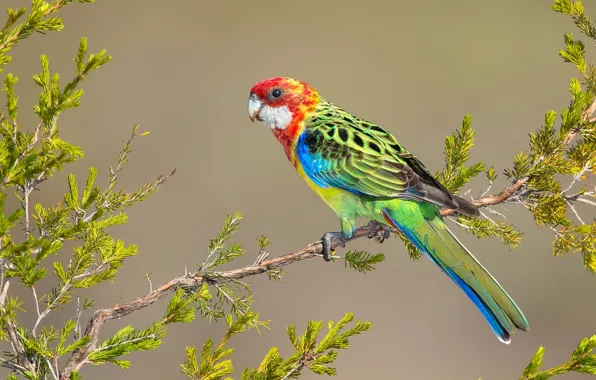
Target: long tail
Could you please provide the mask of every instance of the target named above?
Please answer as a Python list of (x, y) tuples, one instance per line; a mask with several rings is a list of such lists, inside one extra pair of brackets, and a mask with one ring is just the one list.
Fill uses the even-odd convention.
[(439, 215), (434, 215), (430, 218), (421, 215), (415, 220), (407, 218), (407, 223), (399, 224), (399, 213), (388, 209), (383, 209), (383, 216), (388, 223), (404, 233), (406, 237), (410, 240), (452, 279), (467, 295), (482, 313), (499, 340), (506, 344), (510, 343), (510, 334), (518, 328), (525, 331), (529, 330), (530, 326), (523, 313), (513, 300), (494, 278), (459, 241), (449, 230)]

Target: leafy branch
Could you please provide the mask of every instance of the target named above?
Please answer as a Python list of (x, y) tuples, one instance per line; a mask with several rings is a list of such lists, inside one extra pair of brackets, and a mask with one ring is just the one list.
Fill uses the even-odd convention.
[[(73, 353), (62, 372), (63, 376), (68, 377), (72, 371), (78, 371), (89, 362), (89, 356), (96, 350), (101, 330), (107, 321), (118, 319), (144, 308), (182, 289), (188, 291), (187, 298), (197, 302), (204, 314), (220, 318), (221, 313), (217, 314), (213, 311), (217, 304), (209, 303), (212, 299), (212, 295), (208, 291), (209, 286), (218, 287), (229, 284), (239, 284), (244, 277), (267, 273), (281, 269), (293, 263), (322, 255), (322, 246), (320, 242), (316, 242), (296, 252), (265, 260), (257, 261), (252, 265), (227, 271), (201, 271), (206, 267), (213, 267), (202, 264), (197, 271), (180, 276), (154, 289), (147, 294), (127, 303), (120, 303), (112, 308), (97, 310), (91, 318), (83, 335), (89, 338), (88, 343)], [(355, 253), (353, 266), (360, 271), (364, 271), (362, 263), (372, 270), (372, 264), (381, 261), (380, 256), (374, 256), (372, 261)], [(227, 233), (220, 233), (215, 240), (229, 240), (232, 233), (238, 228), (230, 228), (231, 220), (238, 220), (243, 217), (237, 212), (234, 217), (227, 217), (222, 232), (227, 231)], [(236, 318), (244, 318), (248, 315), (252, 315), (247, 309), (236, 306), (233, 310), (237, 311)], [(364, 227), (357, 230), (352, 239), (368, 236), (369, 228)], [(259, 321), (248, 319), (256, 325), (262, 325), (265, 323)], [(225, 252), (228, 248), (221, 246), (220, 248)], [(232, 303), (240, 302), (234, 299)]]
[(596, 334), (591, 337), (582, 339), (570, 357), (565, 363), (544, 371), (538, 371), (542, 364), (545, 351), (544, 347), (540, 347), (535, 354), (528, 365), (523, 372), (519, 380), (545, 380), (558, 375), (571, 372), (586, 373), (584, 374), (596, 375), (596, 354), (592, 353), (596, 346)]
[[(295, 352), (284, 360), (277, 347), (272, 347), (256, 369), (245, 369), (242, 374), (242, 380), (273, 380), (297, 378), (305, 367), (317, 374), (336, 376), (336, 369), (329, 366), (338, 356), (338, 350), (349, 348), (349, 338), (369, 330), (373, 325), (369, 322), (356, 321), (351, 327), (347, 327), (354, 319), (354, 315), (347, 312), (344, 317), (336, 323), (332, 321), (327, 322), (328, 333), (317, 343), (323, 325), (323, 321), (309, 321), (304, 335), (298, 336), (295, 326), (291, 325), (287, 327), (287, 333)], [(228, 330), (218, 346), (214, 350), (212, 340), (207, 340), (198, 359), (196, 347), (186, 347), (187, 360), (182, 364), (182, 372), (192, 379), (203, 380), (218, 380), (233, 372), (232, 361), (228, 358), (234, 353), (234, 348), (227, 348), (226, 344), (233, 335), (246, 331), (250, 328), (250, 320), (255, 320), (259, 317), (251, 313), (234, 321), (231, 315), (226, 316)]]
[[(33, 0), (31, 10), (27, 15), (27, 8), (23, 8), (16, 10), (8, 7), (7, 14), (7, 20), (0, 32), (0, 73), (2, 73), (2, 67), (11, 61), (12, 57), (6, 54), (22, 40), (28, 37), (35, 32), (40, 33), (44, 33), (48, 31), (61, 31), (64, 27), (62, 19), (58, 17), (50, 17), (63, 7), (73, 1), (71, 0), (58, 0), (49, 2), (41, 0)], [(75, 0), (80, 3), (90, 3), (95, 0)], [(16, 23), (26, 15), (25, 20), (19, 24)]]
[(354, 315), (348, 312), (336, 323), (330, 320), (327, 324), (327, 333), (320, 341), (316, 341), (323, 327), (323, 321), (309, 321), (304, 334), (299, 336), (294, 325), (287, 326), (287, 333), (290, 340), (295, 349), (294, 353), (284, 360), (275, 346), (271, 348), (257, 369), (246, 369), (242, 374), (242, 380), (270, 380), (298, 378), (305, 367), (316, 374), (334, 376), (338, 373), (336, 369), (328, 365), (335, 361), (338, 355), (338, 350), (349, 348), (349, 339), (371, 329), (373, 324), (369, 322), (356, 321), (351, 328), (346, 328), (354, 319)]

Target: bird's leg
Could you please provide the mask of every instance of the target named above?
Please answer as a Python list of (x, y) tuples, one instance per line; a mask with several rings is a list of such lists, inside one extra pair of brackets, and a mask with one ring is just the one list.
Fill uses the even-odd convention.
[(334, 242), (341, 247), (345, 247), (346, 240), (341, 232), (327, 232), (322, 236), (321, 241), (323, 248), (322, 252), (324, 260), (328, 262), (331, 261), (332, 250), (332, 246)]
[(375, 221), (371, 220), (368, 225), (370, 229), (368, 236), (369, 239), (375, 239), (377, 242), (382, 243), (388, 238), (390, 237), (391, 232), (391, 228), (387, 226), (381, 224)]

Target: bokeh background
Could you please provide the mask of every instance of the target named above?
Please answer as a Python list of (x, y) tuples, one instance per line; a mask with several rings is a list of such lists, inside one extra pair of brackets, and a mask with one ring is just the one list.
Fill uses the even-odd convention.
[[(273, 243), (269, 250), (275, 255), (297, 250), (339, 226), (335, 216), (298, 177), (270, 132), (249, 120), (246, 110), (248, 91), (255, 82), (270, 76), (292, 76), (311, 82), (327, 98), (351, 112), (386, 127), (433, 171), (442, 167), (444, 137), (458, 128), (465, 113), (471, 113), (478, 139), (471, 158), (495, 166), (498, 173), (511, 165), (513, 155), (527, 146), (529, 131), (540, 126), (546, 109), (560, 109), (568, 104), (568, 80), (576, 72), (557, 56), (567, 30), (579, 35), (569, 18), (550, 11), (550, 1), (368, 1), (199, 1), (101, 0), (89, 5), (73, 4), (63, 10), (65, 32), (34, 36), (14, 50), (14, 59), (7, 69), (20, 77), (21, 121), (35, 125), (31, 108), (38, 96), (30, 77), (38, 71), (40, 54), (49, 54), (52, 72), (59, 72), (65, 81), (73, 76), (73, 58), (80, 38), (87, 35), (91, 52), (106, 48), (115, 59), (87, 79), (82, 106), (61, 117), (61, 136), (83, 147), (86, 157), (46, 184), (33, 200), (52, 205), (67, 191), (66, 174), (73, 171), (83, 179), (89, 165), (99, 167), (104, 185), (108, 167), (115, 164), (121, 145), (137, 122), (152, 135), (138, 140), (120, 184), (128, 191), (175, 167), (178, 173), (148, 201), (129, 210), (130, 224), (113, 229), (114, 235), (139, 246), (140, 254), (126, 262), (116, 281), (82, 293), (95, 298), (97, 307), (109, 307), (147, 293), (148, 286), (143, 274), (151, 272), (154, 286), (163, 283), (204, 259), (209, 238), (216, 234), (226, 214), (240, 209), (245, 215), (239, 237), (249, 252), (233, 266), (252, 263), (257, 250), (256, 238), (265, 233)], [(308, 320), (338, 320), (347, 310), (375, 324), (373, 330), (352, 340), (352, 348), (341, 354), (336, 364), (341, 379), (403, 378), (408, 379), (516, 379), (539, 345), (547, 346), (545, 367), (565, 361), (580, 339), (596, 332), (594, 319), (596, 279), (583, 268), (579, 255), (562, 259), (551, 257), (552, 231), (536, 228), (529, 212), (517, 205), (508, 205), (507, 218), (525, 232), (522, 247), (512, 252), (495, 240), (479, 240), (457, 228), (456, 232), (522, 307), (530, 321), (532, 332), (515, 334), (511, 346), (500, 344), (467, 297), (427, 259), (413, 262), (398, 239), (379, 245), (364, 238), (348, 247), (387, 253), (387, 260), (367, 276), (317, 259), (289, 266), (284, 283), (270, 283), (265, 275), (249, 278), (256, 295), (255, 310), (272, 322), (270, 331), (246, 333), (233, 338), (235, 377), (247, 366), (257, 366), (271, 345), (278, 345), (284, 355), (292, 352), (284, 327), (292, 322), (302, 331)], [(172, 326), (160, 350), (129, 355), (133, 366), (125, 372), (112, 365), (84, 368), (86, 379), (184, 379), (180, 371), (185, 345), (202, 345), (207, 338), (220, 339), (225, 326), (198, 320), (192, 324)], [(161, 316), (167, 302), (163, 302), (105, 326), (102, 339), (128, 323), (142, 328)], [(48, 320), (56, 322), (75, 313), (73, 304)], [(481, 178), (465, 188), (477, 195), (487, 184)], [(26, 0), (7, 0), (1, 7), (30, 5)], [(594, 211), (585, 209), (586, 220), (594, 217)], [(505, 185), (503, 178), (495, 184), (495, 191)], [(304, 379), (316, 378), (306, 370)], [(34, 319), (30, 311), (24, 322)]]

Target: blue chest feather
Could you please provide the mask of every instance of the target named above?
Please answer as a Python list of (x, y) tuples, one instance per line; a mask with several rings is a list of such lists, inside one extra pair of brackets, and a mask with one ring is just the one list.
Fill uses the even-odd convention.
[(305, 142), (309, 132), (306, 129), (300, 136), (297, 145), (297, 156), (302, 166), (304, 171), (309, 178), (310, 179), (321, 188), (326, 188), (330, 185), (321, 179), (320, 174), (329, 166), (327, 160), (324, 160), (320, 152), (312, 153), (310, 152), (310, 148)]
[(321, 152), (312, 152), (311, 148), (308, 144), (309, 131), (305, 130), (299, 137), (296, 149), (298, 159), (302, 165), (304, 171), (308, 177), (317, 185), (322, 188), (327, 188), (331, 186), (346, 190), (358, 195), (362, 195), (362, 193), (352, 187), (339, 175), (336, 160), (323, 158)]

